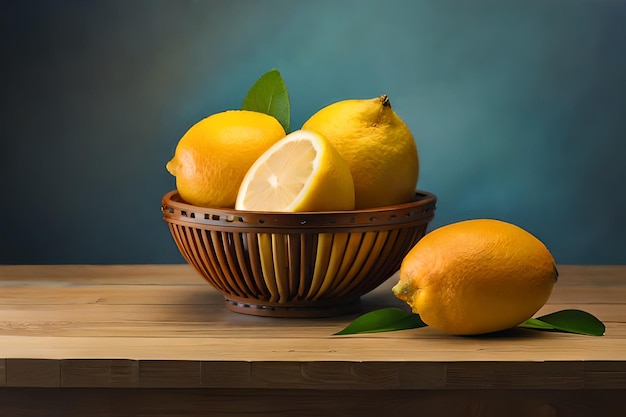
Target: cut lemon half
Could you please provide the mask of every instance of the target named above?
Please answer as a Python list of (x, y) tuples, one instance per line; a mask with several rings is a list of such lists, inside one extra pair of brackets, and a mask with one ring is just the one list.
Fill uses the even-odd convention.
[(329, 211), (353, 210), (355, 206), (354, 184), (348, 163), (322, 135), (310, 131), (299, 130), (288, 135), (274, 144), (255, 161), (245, 175), (238, 192), (235, 208), (239, 210), (286, 212)]

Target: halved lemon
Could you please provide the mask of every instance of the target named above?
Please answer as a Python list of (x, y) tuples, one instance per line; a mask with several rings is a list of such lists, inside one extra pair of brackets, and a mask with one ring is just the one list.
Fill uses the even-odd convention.
[(238, 192), (235, 208), (241, 210), (284, 212), (331, 211), (352, 210), (355, 206), (354, 184), (348, 163), (322, 135), (307, 130), (299, 130), (291, 133), (274, 144), (255, 161), (245, 175)]

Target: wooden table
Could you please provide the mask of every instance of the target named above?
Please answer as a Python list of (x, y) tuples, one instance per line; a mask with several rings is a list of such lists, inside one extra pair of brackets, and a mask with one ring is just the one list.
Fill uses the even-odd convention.
[[(595, 337), (517, 329), (492, 336), (455, 337), (427, 328), (371, 335), (332, 336), (356, 315), (322, 319), (286, 319), (249, 316), (225, 310), (221, 296), (187, 265), (79, 266), (0, 266), (0, 416), (239, 416), (389, 416), (393, 415), (526, 416), (626, 416), (626, 266), (560, 266), (560, 278), (549, 303), (539, 313), (577, 307), (598, 316), (607, 326), (606, 336)], [(389, 291), (398, 278), (394, 277), (362, 300), (363, 311), (389, 306), (403, 306)]]

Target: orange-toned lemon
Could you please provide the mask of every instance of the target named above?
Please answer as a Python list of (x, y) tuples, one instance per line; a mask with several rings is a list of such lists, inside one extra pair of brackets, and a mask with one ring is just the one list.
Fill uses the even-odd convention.
[(167, 170), (176, 177), (176, 187), (181, 197), (187, 202), (196, 206), (234, 208), (239, 187), (244, 176), (255, 160), (265, 151), (286, 134), (280, 123), (273, 117), (262, 113), (244, 110), (231, 110), (211, 115), (192, 126), (178, 142), (174, 156), (166, 165)]
[(399, 282), (393, 287), (394, 294), (409, 304), (414, 312), (420, 315), (423, 321), (431, 326), (451, 334), (467, 335), (487, 333), (507, 329), (522, 323), (533, 316), (548, 300), (558, 275), (552, 255), (543, 243), (533, 235), (519, 227), (509, 223), (491, 219), (475, 219), (451, 224), (432, 231), (419, 241), (405, 257), (401, 266)]

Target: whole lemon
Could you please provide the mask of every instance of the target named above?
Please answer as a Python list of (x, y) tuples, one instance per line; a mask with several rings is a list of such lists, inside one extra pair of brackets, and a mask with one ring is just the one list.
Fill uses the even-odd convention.
[(313, 115), (303, 124), (302, 129), (318, 132), (327, 138), (349, 164), (355, 187), (356, 210), (405, 203), (413, 200), (419, 173), (419, 159), (414, 137), (407, 126), (394, 111), (387, 96), (383, 95), (377, 98), (362, 100), (344, 100), (326, 106)]
[(447, 333), (465, 335), (488, 333), (511, 328), (529, 319), (547, 302), (558, 275), (553, 257), (543, 243), (533, 235), (519, 227), (506, 222), (488, 219), (476, 219), (451, 224), (437, 229), (429, 233), (416, 244), (403, 260), (400, 271), (400, 280), (393, 288), (393, 293), (411, 306), (413, 312), (419, 314), (425, 323)]
[(241, 181), (248, 170), (258, 157), (286, 134), (278, 120), (266, 114), (244, 110), (227, 110), (207, 117), (193, 125), (178, 142), (174, 156), (166, 165), (167, 170), (176, 177), (176, 187), (182, 199), (191, 204), (204, 207), (216, 207), (230, 208), (234, 207)]

